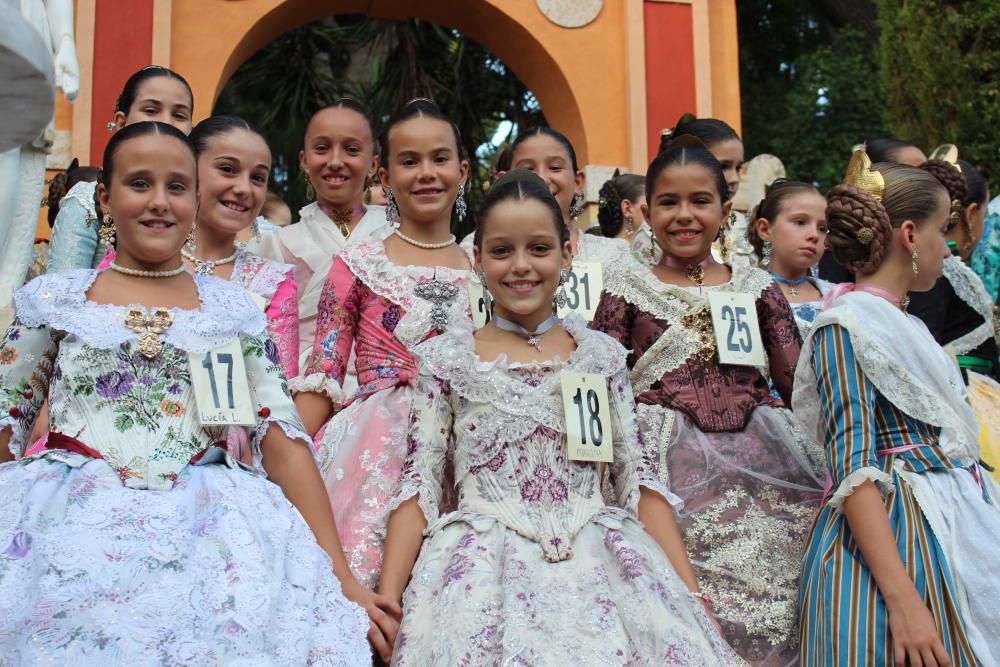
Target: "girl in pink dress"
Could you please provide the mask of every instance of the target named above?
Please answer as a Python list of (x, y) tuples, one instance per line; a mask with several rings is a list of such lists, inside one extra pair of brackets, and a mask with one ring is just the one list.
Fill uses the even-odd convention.
[[(299, 393), (295, 399), (308, 431), (315, 435), (320, 465), (330, 496), (349, 564), (359, 581), (374, 589), (379, 577), (388, 504), (399, 476), (406, 451), (406, 426), (416, 372), (411, 348), (469, 316), (468, 284), (472, 274), (469, 262), (450, 231), (453, 210), (460, 217), (465, 214), (464, 189), (469, 167), (461, 152), (461, 142), (456, 128), (431, 101), (415, 100), (391, 123), (382, 138), (380, 181), (386, 189), (388, 216), (399, 225), (378, 238), (346, 246), (331, 267), (320, 297), (315, 341), (302, 377), (312, 390)], [(355, 354), (359, 388), (349, 396), (341, 389), (352, 350)]]

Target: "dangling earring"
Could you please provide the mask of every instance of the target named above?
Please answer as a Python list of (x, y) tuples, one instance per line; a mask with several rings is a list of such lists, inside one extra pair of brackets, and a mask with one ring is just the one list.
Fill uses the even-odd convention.
[(305, 171), (300, 171), (301, 176), (305, 183), (306, 198), (311, 201), (316, 200), (316, 194), (311, 182), (308, 177)]
[(185, 246), (190, 254), (194, 254), (196, 247), (196, 223), (194, 223), (190, 231), (186, 241)]
[(399, 209), (393, 192), (391, 188), (390, 188), (385, 191), (386, 201), (386, 206), (385, 208), (387, 221), (398, 222), (399, 216)]
[(250, 225), (252, 235), (255, 240), (259, 240), (261, 235), (260, 234), (260, 230), (259, 217), (255, 217), (252, 221)]
[(628, 215), (625, 219), (627, 234), (631, 237), (634, 233), (634, 219), (632, 215)]
[(809, 267), (809, 273), (811, 278), (816, 279), (819, 277), (819, 271), (818, 264), (815, 264)]
[(467, 203), (464, 198), (465, 192), (465, 188), (464, 184), (460, 184), (458, 188), (456, 202), (455, 201), (456, 214), (459, 221), (461, 221), (465, 219), (467, 212)]
[(372, 185), (372, 181), (371, 177), (366, 176), (364, 187), (365, 191), (364, 202), (366, 205), (370, 205), (372, 197), (371, 189)]
[(113, 245), (115, 242), (115, 230), (113, 218), (110, 214), (106, 212), (103, 217), (100, 226), (99, 224), (98, 235), (100, 240), (104, 245), (109, 246)]
[(762, 244), (762, 253), (761, 264), (763, 267), (767, 267), (770, 265), (772, 253), (772, 243), (768, 240), (764, 240)]
[(569, 209), (569, 217), (574, 220), (578, 218), (582, 213), (582, 208), (584, 197), (582, 192), (574, 192)]
[(109, 121), (111, 122), (108, 122), (106, 127), (110, 133), (114, 132), (116, 128), (116, 123), (113, 121)]
[(486, 285), (485, 273), (482, 271), (477, 272), (477, 277), (482, 286), (483, 293), (484, 312), (492, 314), (493, 304), (492, 298)]
[(718, 245), (718, 251), (722, 261), (724, 263), (728, 262), (729, 256), (729, 249), (727, 245), (726, 226), (725, 221), (720, 227), (715, 241)]
[(918, 266), (917, 262), (918, 258), (918, 254), (915, 248), (914, 249), (911, 256), (912, 271), (915, 277), (918, 275)]
[(728, 229), (732, 229), (735, 227), (737, 220), (736, 211), (731, 211), (728, 218)]
[(568, 280), (570, 270), (567, 268), (563, 268), (560, 273), (559, 282), (559, 286), (554, 299), (554, 304), (557, 309), (566, 307), (568, 300), (568, 296), (565, 289), (565, 284)]

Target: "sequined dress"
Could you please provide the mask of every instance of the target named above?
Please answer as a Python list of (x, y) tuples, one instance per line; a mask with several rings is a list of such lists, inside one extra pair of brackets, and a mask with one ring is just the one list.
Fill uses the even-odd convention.
[[(503, 356), (490, 363), (478, 359), (470, 325), (458, 326), (414, 349), (421, 363), (409, 421), (409, 452), (391, 508), (414, 496), (429, 523), (426, 537), (403, 600), (404, 616), (393, 659), (393, 666), (458, 665), (686, 665), (732, 665), (740, 662), (716, 631), (700, 603), (692, 600), (661, 549), (636, 520), (640, 483), (676, 503), (674, 495), (643, 471), (625, 360), (625, 350), (572, 314), (564, 323), (579, 345), (568, 359), (527, 365), (508, 364)], [(568, 460), (560, 379), (561, 369), (600, 374), (608, 378), (614, 458), (608, 469), (612, 500), (608, 505), (602, 496), (598, 465)], [(457, 511), (442, 510), (447, 461), (453, 462), (459, 497)]]
[[(611, 335), (631, 351), (628, 360), (646, 454), (655, 475), (685, 502), (677, 517), (702, 588), (711, 595), (726, 639), (748, 662), (757, 665), (794, 665), (797, 661), (796, 607), (802, 551), (811, 520), (822, 496), (823, 451), (806, 435), (786, 408), (801, 341), (788, 302), (768, 273), (752, 267), (735, 268), (730, 283), (712, 287), (686, 289), (662, 282), (647, 268), (626, 267), (606, 277), (604, 294), (591, 326)], [(734, 291), (751, 295), (755, 300), (770, 376), (781, 398), (772, 397), (760, 368), (719, 364), (706, 295), (712, 291)]]
[[(336, 518), (344, 551), (354, 574), (362, 584), (375, 589), (381, 565), (384, 511), (399, 475), (405, 454), (406, 422), (417, 372), (410, 349), (459, 321), (470, 319), (468, 284), (473, 272), (440, 267), (400, 266), (389, 261), (382, 240), (372, 240), (347, 246), (331, 266), (320, 297), (315, 341), (302, 376), (290, 383), (293, 391), (321, 391), (331, 399), (337, 412), (316, 434), (319, 462)], [(349, 396), (342, 389), (352, 351), (355, 358), (359, 388)]]
[[(161, 335), (162, 350), (151, 358), (140, 353), (139, 334), (125, 326), (129, 308), (87, 302), (86, 293), (99, 272), (83, 269), (38, 277), (15, 294), (16, 317), (0, 347), (0, 428), (13, 427), (12, 452), (19, 458), (42, 401), (49, 399), (49, 446), (45, 451), (0, 465), (0, 658), (4, 664), (255, 664), (370, 665), (365, 612), (344, 598), (328, 558), (301, 517), (278, 487), (231, 458), (223, 445), (224, 431), (199, 425), (187, 353), (200, 354), (235, 339), (241, 342), (255, 411), (265, 406), (271, 411), (250, 432), (251, 445), (259, 462), (261, 438), (275, 424), (305, 447), (308, 443), (282, 377), (276, 349), (266, 333), (264, 316), (239, 286), (210, 277), (195, 277), (202, 307), (197, 310), (168, 309), (173, 324)], [(146, 321), (156, 314), (135, 307)]]

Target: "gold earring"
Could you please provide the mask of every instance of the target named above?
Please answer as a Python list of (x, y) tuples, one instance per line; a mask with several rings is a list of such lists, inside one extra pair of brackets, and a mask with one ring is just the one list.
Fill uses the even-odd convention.
[(115, 229), (113, 219), (109, 212), (105, 212), (98, 229), (98, 236), (103, 245), (110, 246), (115, 243)]

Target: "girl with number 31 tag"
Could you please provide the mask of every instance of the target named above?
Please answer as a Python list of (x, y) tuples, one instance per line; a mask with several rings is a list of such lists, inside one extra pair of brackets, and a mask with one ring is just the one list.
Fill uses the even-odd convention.
[[(605, 290), (591, 326), (609, 334), (632, 351), (627, 361), (638, 405), (640, 428), (656, 476), (685, 502), (677, 517), (701, 586), (711, 598), (724, 635), (742, 657), (755, 665), (784, 666), (798, 663), (794, 646), (801, 552), (822, 492), (823, 452), (807, 438), (787, 409), (801, 340), (789, 304), (771, 275), (758, 268), (724, 266), (713, 261), (710, 248), (730, 210), (729, 190), (721, 163), (696, 138), (680, 137), (649, 165), (644, 214), (663, 253), (659, 263), (651, 268), (623, 265), (612, 268), (605, 280)], [(712, 305), (720, 300), (740, 302), (746, 319), (725, 323), (726, 308), (715, 318)], [(771, 397), (768, 383), (757, 360), (764, 360), (780, 399)], [(754, 352), (757, 359), (733, 360), (734, 340), (744, 352)]]
[[(553, 316), (553, 300), (571, 260), (568, 231), (556, 200), (540, 177), (526, 170), (513, 170), (499, 179), (482, 201), (474, 243), (477, 268), (495, 304), (492, 321), (474, 333), (470, 323), (461, 323), (414, 348), (420, 367), (410, 415), (408, 454), (391, 512), (379, 592), (404, 604), (405, 614), (394, 646), (393, 665), (486, 664), (721, 665), (739, 664), (739, 660), (721, 638), (705, 608), (669, 507), (678, 499), (644, 472), (624, 349), (571, 313), (563, 323)], [(566, 434), (579, 416), (565, 414), (561, 372), (585, 373), (607, 386), (610, 400), (586, 416), (601, 445), (614, 449), (606, 487), (615, 504), (604, 504), (601, 463), (573, 460)], [(459, 494), (457, 511), (441, 513), (446, 461), (450, 457)], [(637, 519), (654, 528), (649, 536)]]

